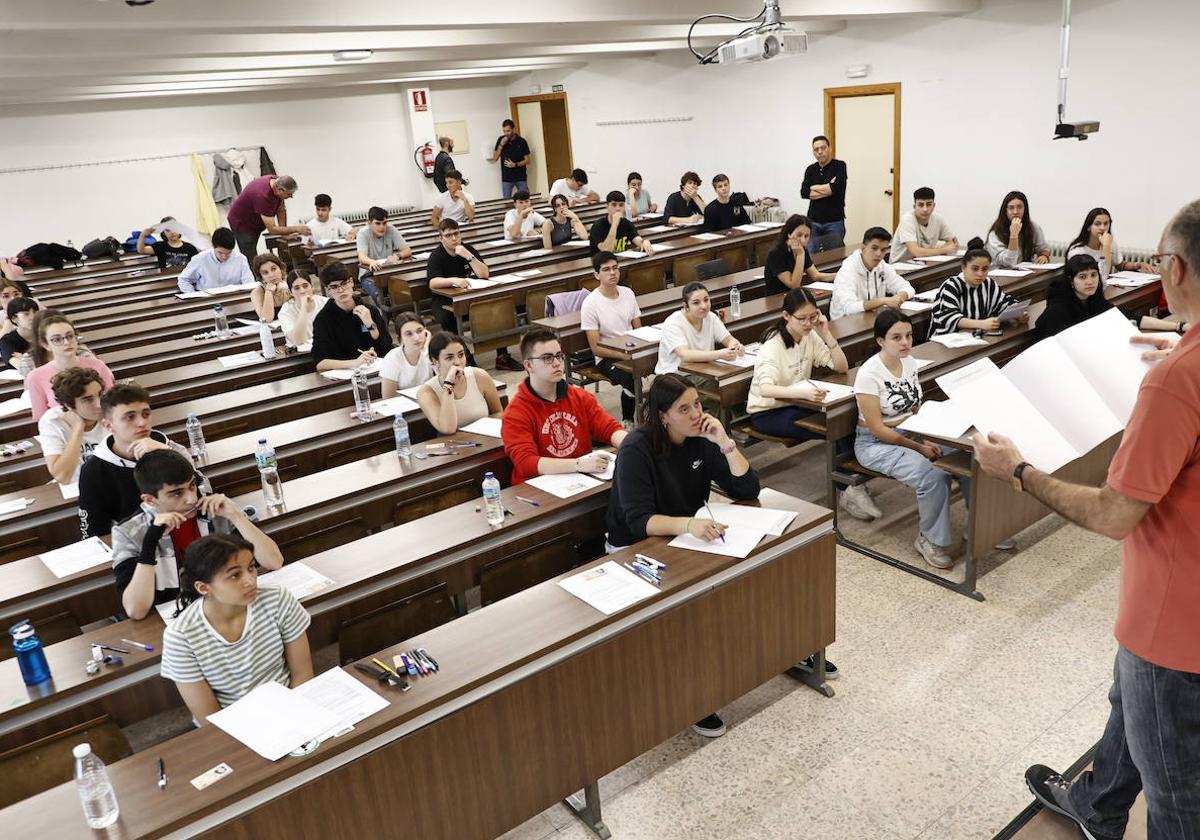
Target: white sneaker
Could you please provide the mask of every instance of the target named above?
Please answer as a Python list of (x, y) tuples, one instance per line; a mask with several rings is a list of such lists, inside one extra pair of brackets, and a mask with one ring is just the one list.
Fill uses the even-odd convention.
[(941, 547), (934, 544), (922, 534), (914, 541), (914, 547), (929, 565), (942, 570), (951, 569), (954, 565), (954, 561)]
[(882, 515), (882, 513), (866, 493), (862, 487), (851, 486), (846, 488), (840, 493), (839, 505), (852, 517), (863, 521), (870, 521)]
[(875, 502), (873, 497), (867, 484), (860, 484), (855, 488), (862, 491), (862, 495), (859, 500), (866, 510), (870, 512), (875, 518), (880, 518), (884, 515), (882, 511)]

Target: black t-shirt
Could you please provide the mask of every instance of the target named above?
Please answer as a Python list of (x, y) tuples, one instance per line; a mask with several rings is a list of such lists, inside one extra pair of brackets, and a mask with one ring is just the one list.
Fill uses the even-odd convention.
[[(786, 245), (772, 247), (767, 254), (764, 272), (765, 288), (767, 296), (786, 292), (790, 289), (778, 278), (780, 272), (794, 272), (796, 268), (796, 257)], [(808, 268), (813, 265), (813, 260), (805, 248), (803, 273), (806, 273)]]
[(743, 205), (736, 205), (731, 201), (724, 204), (715, 199), (707, 204), (704, 211), (704, 230), (709, 232), (726, 230), (740, 224), (749, 224), (751, 220)]
[(663, 209), (663, 219), (664, 224), (674, 217), (689, 217), (701, 214), (699, 206), (691, 199), (685, 200), (681, 192), (677, 191), (668, 196)]
[(454, 169), (454, 164), (452, 156), (447, 151), (440, 151), (436, 157), (434, 163), (434, 170), (432, 179), (439, 192), (447, 192), (448, 188), (446, 182), (446, 173)]
[[(474, 275), (469, 260), (447, 251), (443, 245), (439, 244), (430, 254), (427, 260), (427, 280), (438, 278), (466, 278)], [(448, 305), (450, 301), (449, 297), (431, 289), (430, 293), (432, 298), (437, 302)], [(477, 259), (482, 260), (478, 250), (469, 244), (463, 243), (464, 247)]]
[(0, 337), (0, 369), (7, 369), (12, 367), (10, 359), (14, 353), (28, 353), (30, 346), (29, 342), (15, 330)]
[(186, 266), (192, 257), (198, 254), (198, 248), (185, 241), (181, 241), (179, 247), (173, 247), (164, 239), (151, 245), (158, 262), (159, 271), (171, 268), (181, 268)]
[[(630, 249), (633, 245), (634, 240), (638, 235), (636, 227), (630, 220), (622, 216), (618, 222), (616, 238), (611, 252), (618, 253)], [(605, 216), (593, 223), (589, 235), (589, 253), (594, 255), (600, 251), (600, 245), (609, 236), (611, 225), (607, 216)]]
[[(846, 185), (848, 177), (846, 163), (837, 159), (831, 159), (823, 169), (816, 161), (807, 167), (801, 188), (801, 197), (810, 200), (807, 215), (811, 221), (823, 224), (845, 220), (845, 205)], [(831, 184), (832, 193), (830, 197), (813, 200), (810, 196), (811, 187), (823, 184)]]
[[(500, 154), (500, 162), (503, 182), (527, 181), (527, 166), (508, 167), (504, 163), (507, 159), (517, 164), (530, 154), (530, 149), (525, 139), (518, 134), (514, 134), (509, 139)], [(494, 149), (499, 148), (503, 135), (496, 142)]]
[(370, 302), (362, 302), (369, 310), (374, 323), (378, 328), (378, 339), (372, 340), (369, 331), (363, 331), (364, 324), (356, 314), (341, 309), (331, 298), (316, 315), (313, 322), (313, 333), (312, 356), (317, 363), (324, 359), (349, 360), (356, 358), (369, 347), (373, 347), (380, 358), (394, 347), (384, 317)]

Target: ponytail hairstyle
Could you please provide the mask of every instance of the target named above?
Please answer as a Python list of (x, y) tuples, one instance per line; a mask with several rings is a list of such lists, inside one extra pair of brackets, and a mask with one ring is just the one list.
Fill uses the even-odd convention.
[(703, 290), (707, 292), (707, 287), (702, 283), (698, 281), (692, 281), (683, 286), (681, 297), (683, 304), (683, 308), (686, 312), (688, 306), (689, 300), (692, 295), (697, 292)]
[(677, 373), (669, 373), (658, 376), (653, 380), (646, 399), (638, 408), (639, 425), (649, 434), (653, 451), (660, 457), (667, 457), (673, 448), (660, 414), (667, 412), (676, 401), (689, 389), (694, 389), (693, 385)]
[(1020, 260), (1027, 261), (1033, 258), (1034, 237), (1033, 226), (1028, 198), (1024, 192), (1014, 190), (1009, 192), (1001, 202), (996, 220), (989, 231), (996, 234), (1005, 248), (1009, 240), (1010, 221), (1007, 215), (1007, 205), (1014, 200), (1020, 200), (1024, 206), (1024, 212), (1022, 218), (1022, 228), (1018, 238)]
[(812, 229), (812, 223), (807, 216), (799, 214), (790, 215), (781, 229), (775, 243), (775, 246), (786, 250), (787, 246), (787, 240), (796, 229), (801, 226), (806, 226)]
[[(35, 338), (32, 348), (35, 365), (39, 367), (50, 362), (52, 355), (50, 351), (45, 348), (45, 330), (50, 326), (56, 324), (66, 324), (74, 328), (73, 322), (64, 314), (60, 311), (55, 309), (43, 309), (35, 316), (34, 325)], [(79, 340), (77, 335), (77, 349)]]
[(253, 545), (240, 535), (236, 534), (210, 534), (192, 543), (185, 551), (183, 561), (179, 566), (179, 591), (176, 615), (201, 597), (194, 587), (197, 582), (210, 583), (223, 566), (240, 551), (247, 550), (253, 553)]
[(463, 338), (456, 333), (445, 331), (439, 331), (432, 336), (428, 344), (428, 354), (436, 369), (440, 353), (449, 346), (456, 343), (462, 345), (465, 350), (467, 345)]
[(977, 258), (985, 258), (992, 263), (991, 253), (986, 250), (983, 240), (979, 237), (973, 237), (967, 244), (966, 251), (962, 257), (961, 263), (964, 267), (971, 261)]
[[(809, 289), (802, 287), (791, 288), (786, 294), (782, 303), (781, 312), (789, 315), (793, 315), (806, 305), (818, 306), (815, 297)], [(772, 337), (778, 334), (786, 349), (791, 349), (795, 344), (795, 340), (786, 327), (786, 319), (781, 315), (779, 320), (767, 328), (759, 342), (764, 343)]]
[(1112, 232), (1112, 214), (1106, 209), (1101, 207), (1091, 209), (1086, 216), (1081, 229), (1076, 238), (1068, 245), (1067, 249), (1068, 253), (1072, 247), (1079, 246), (1087, 247), (1090, 239), (1090, 228), (1098, 216), (1103, 215), (1108, 216), (1110, 221), (1109, 230), (1110, 236)]

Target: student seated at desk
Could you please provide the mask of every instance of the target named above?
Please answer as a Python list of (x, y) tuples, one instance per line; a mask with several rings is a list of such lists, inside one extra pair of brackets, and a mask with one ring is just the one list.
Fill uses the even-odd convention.
[(254, 546), (256, 558), (262, 567), (273, 570), (282, 567), (283, 558), (276, 544), (255, 525), (244, 512), (223, 495), (213, 494), (206, 478), (195, 469), (190, 459), (170, 448), (147, 453), (132, 470), (142, 500), (139, 511), (112, 527), (112, 558), (114, 577), (124, 610), (131, 619), (138, 620), (148, 615), (155, 605), (175, 601), (179, 594), (179, 560), (190, 545), (210, 533), (229, 534), (235, 530)]
[(1051, 283), (1047, 290), (1046, 307), (1035, 323), (1035, 334), (1038, 340), (1050, 337), (1112, 308), (1112, 304), (1106, 299), (1097, 262), (1090, 254), (1079, 254), (1068, 259), (1062, 271)]
[[(193, 257), (200, 253), (193, 243), (185, 241), (180, 233), (170, 227), (163, 227), (161, 231), (162, 238), (152, 244), (146, 244), (145, 239), (152, 234), (157, 226), (153, 225), (142, 230), (139, 234), (135, 249), (137, 253), (156, 256), (159, 272), (172, 268), (181, 268), (187, 265)], [(171, 215), (160, 219), (160, 225), (177, 221)]]
[(252, 270), (257, 282), (251, 292), (251, 302), (257, 316), (263, 323), (269, 323), (275, 320), (277, 312), (282, 308), (288, 297), (288, 289), (285, 277), (287, 269), (282, 260), (272, 253), (265, 253), (255, 256), (252, 265)]
[(398, 229), (388, 221), (387, 212), (382, 207), (372, 206), (368, 211), (368, 224), (356, 235), (356, 245), (359, 269), (358, 273), (361, 286), (378, 308), (382, 309), (381, 294), (374, 281), (374, 272), (410, 258), (413, 252)]
[(502, 410), (502, 406), (491, 375), (479, 368), (468, 366), (466, 346), (462, 338), (453, 333), (443, 331), (432, 336), (428, 343), (428, 353), (434, 373), (417, 391), (417, 400), (424, 414), (438, 433), (442, 435), (453, 434), (460, 428)]
[(593, 190), (587, 189), (588, 179), (587, 173), (583, 169), (575, 168), (569, 177), (560, 178), (553, 182), (549, 191), (551, 197), (561, 195), (567, 198), (571, 207), (594, 203), (599, 201), (599, 195)]
[(1022, 191), (1011, 191), (1005, 197), (987, 237), (986, 247), (998, 268), (1012, 268), (1022, 262), (1032, 261), (1039, 264), (1049, 262), (1050, 251), (1041, 228), (1031, 220), (1028, 199)]
[(952, 569), (954, 561), (945, 550), (953, 543), (950, 516), (951, 475), (931, 463), (946, 454), (938, 444), (919, 441), (894, 428), (919, 408), (923, 396), (916, 362), (910, 355), (913, 343), (912, 325), (909, 316), (889, 307), (878, 312), (874, 325), (874, 336), (880, 350), (858, 368), (854, 386), (859, 412), (854, 455), (862, 466), (898, 480), (916, 490), (920, 527), (914, 546), (927, 563), (938, 569)]
[(36, 316), (40, 307), (35, 299), (24, 297), (16, 297), (9, 302), (6, 309), (9, 324), (14, 325), (14, 329), (0, 336), (0, 369), (19, 369), (22, 359), (31, 351), (36, 340), (35, 327)]
[(233, 231), (226, 227), (215, 229), (211, 235), (212, 249), (198, 253), (190, 260), (177, 279), (178, 290), (182, 293), (198, 292), (230, 285), (239, 285), (251, 282), (254, 278), (248, 260), (237, 248), (237, 241)]
[(628, 358), (627, 354), (603, 347), (601, 341), (620, 336), (632, 329), (641, 327), (641, 314), (634, 293), (629, 287), (620, 285), (620, 269), (617, 257), (610, 252), (602, 251), (592, 256), (594, 275), (600, 284), (584, 299), (580, 314), (580, 326), (585, 333), (597, 366), (621, 391), (622, 420), (627, 423), (633, 422), (635, 405), (633, 373), (618, 367), (617, 363)]
[(431, 215), (431, 226), (437, 230), (444, 219), (451, 219), (461, 224), (472, 223), (475, 218), (475, 201), (472, 195), (464, 190), (464, 178), (461, 172), (451, 169), (445, 176), (447, 191), (439, 194), (434, 203)]
[[(945, 280), (938, 291), (931, 317), (930, 337), (945, 335), (961, 330), (978, 330), (993, 331), (1002, 328), (999, 316), (1005, 309), (1017, 302), (1015, 298), (1002, 290), (997, 282), (988, 276), (991, 265), (991, 257), (976, 237), (968, 245), (968, 249), (962, 258), (962, 269), (959, 275)], [(1022, 315), (1023, 323), (1028, 315)]]
[(384, 317), (372, 304), (355, 299), (353, 280), (345, 265), (336, 261), (327, 264), (321, 271), (320, 278), (329, 299), (314, 317), (312, 354), (318, 372), (339, 369), (350, 369), (363, 365), (369, 365), (387, 354), (393, 346)]
[(1112, 235), (1112, 215), (1106, 208), (1098, 207), (1089, 211), (1078, 235), (1067, 248), (1066, 255), (1067, 259), (1080, 254), (1091, 256), (1098, 264), (1102, 283), (1114, 272), (1127, 270), (1154, 273), (1148, 263), (1133, 261), (1124, 261)]
[(417, 314), (409, 310), (396, 315), (392, 321), (400, 343), (384, 357), (380, 370), (383, 399), (389, 399), (401, 391), (424, 384), (432, 375), (432, 368), (428, 350), (431, 334)]
[[(671, 314), (662, 324), (658, 361), (655, 368), (656, 375), (677, 372), (682, 362), (708, 362), (723, 359), (731, 360), (745, 354), (741, 343), (731, 335), (719, 317), (711, 311), (711, 302), (708, 291), (702, 283), (694, 281), (685, 286), (682, 293), (683, 308)], [(714, 349), (719, 344), (723, 349)]]
[(872, 227), (865, 231), (861, 248), (844, 260), (836, 275), (830, 306), (830, 318), (835, 319), (887, 306), (897, 308), (915, 293), (915, 289), (882, 258), (887, 254), (892, 235), (883, 227)]
[(503, 413), (502, 436), (506, 452), (513, 465), (512, 484), (518, 484), (537, 475), (576, 472), (604, 472), (608, 464), (607, 458), (592, 452), (592, 440), (602, 441), (618, 449), (627, 434), (620, 424), (601, 407), (596, 397), (585, 389), (566, 382), (566, 356), (556, 335), (548, 329), (535, 327), (523, 335), (520, 348), (527, 376)]
[(235, 702), (259, 686), (272, 681), (293, 688), (313, 678), (311, 654), (306, 632), (312, 618), (284, 586), (258, 586), (254, 544), (237, 535), (209, 535), (188, 546), (179, 575), (179, 607), (181, 612), (163, 634), (161, 676), (174, 682), (197, 725), (206, 725), (208, 716)]
[(894, 263), (921, 257), (955, 254), (959, 247), (957, 238), (943, 218), (934, 213), (935, 203), (935, 191), (928, 187), (921, 187), (913, 192), (913, 210), (903, 216), (893, 238), (889, 261)]
[(709, 232), (723, 231), (744, 224), (750, 224), (751, 220), (744, 206), (731, 202), (731, 184), (727, 174), (721, 173), (713, 177), (712, 182), (716, 195), (714, 200), (707, 203), (703, 211), (704, 221), (704, 231)]
[(557, 194), (551, 198), (550, 203), (553, 210), (552, 215), (541, 228), (543, 247), (547, 250), (575, 239), (582, 240), (588, 240), (588, 231), (579, 219), (575, 212), (571, 209), (567, 198)]
[(114, 524), (135, 513), (141, 501), (134, 473), (137, 462), (149, 452), (169, 448), (189, 458), (187, 450), (153, 428), (149, 391), (132, 382), (120, 382), (103, 393), (100, 402), (106, 436), (80, 470), (78, 504), (82, 538), (108, 535)]
[[(9, 303), (18, 298), (24, 298), (33, 299), (26, 284), (20, 280), (0, 276), (0, 338), (16, 329), (16, 325), (8, 318), (7, 309)], [(11, 268), (19, 270), (19, 265)]]
[(59, 372), (75, 367), (82, 367), (94, 370), (99, 374), (106, 388), (111, 388), (115, 381), (112, 372), (104, 362), (90, 355), (81, 355), (79, 338), (75, 326), (67, 316), (57, 310), (45, 309), (38, 312), (34, 322), (35, 342), (33, 348), (35, 367), (26, 377), (25, 386), (29, 396), (33, 419), (38, 420), (50, 408), (58, 404), (52, 390), (51, 382)]
[(655, 253), (650, 241), (638, 234), (636, 226), (625, 215), (625, 194), (619, 191), (610, 191), (606, 197), (606, 215), (594, 222), (589, 234), (589, 248), (592, 256), (601, 251), (617, 253), (636, 248), (648, 255)]
[(328, 302), (328, 298), (319, 293), (319, 287), (314, 285), (317, 281), (316, 275), (304, 269), (294, 269), (287, 274), (287, 282), (290, 295), (278, 310), (278, 318), (287, 345), (293, 347), (313, 344), (313, 324), (317, 315)]
[(653, 214), (657, 212), (658, 205), (654, 202), (649, 191), (643, 187), (643, 179), (640, 173), (633, 171), (627, 177), (626, 206), (626, 217), (632, 220), (646, 214)]
[[(830, 282), (834, 280), (836, 275), (817, 271), (807, 247), (811, 236), (812, 224), (805, 215), (793, 214), (786, 220), (773, 246), (768, 252), (765, 263), (764, 276), (766, 296), (784, 293), (790, 289), (799, 288), (805, 280)], [(804, 256), (800, 272), (795, 269), (799, 253)]]
[(507, 211), (503, 223), (505, 240), (511, 242), (519, 241), (532, 238), (542, 238), (542, 228), (546, 221), (545, 217), (533, 210), (529, 190), (515, 190), (512, 195), (513, 207)]
[(72, 484), (78, 481), (82, 466), (109, 434), (102, 424), (101, 398), (104, 388), (103, 380), (97, 372), (89, 368), (74, 367), (59, 373), (51, 382), (58, 405), (48, 410), (38, 421), (38, 439), (49, 471), (53, 479), (60, 484)]
[(687, 171), (681, 177), (679, 190), (669, 195), (663, 210), (663, 219), (666, 224), (677, 225), (697, 224), (703, 221), (706, 203), (699, 195), (701, 179), (695, 171)]
[(321, 193), (314, 197), (315, 215), (312, 219), (301, 222), (309, 227), (310, 235), (306, 238), (308, 242), (317, 245), (322, 242), (329, 242), (337, 240), (352, 241), (355, 235), (353, 227), (342, 219), (331, 215), (332, 198), (327, 194)]

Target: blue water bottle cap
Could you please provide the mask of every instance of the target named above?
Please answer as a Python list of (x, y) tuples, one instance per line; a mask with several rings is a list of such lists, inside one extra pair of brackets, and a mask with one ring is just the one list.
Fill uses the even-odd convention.
[(15, 640), (21, 640), (33, 636), (35, 632), (33, 627), (30, 623), (28, 619), (24, 619), (11, 627), (9, 631), (12, 636)]

